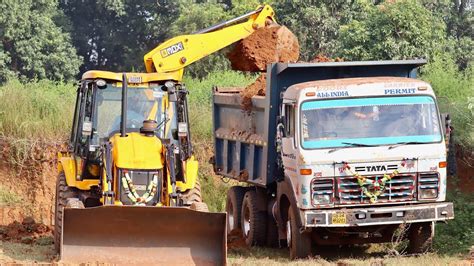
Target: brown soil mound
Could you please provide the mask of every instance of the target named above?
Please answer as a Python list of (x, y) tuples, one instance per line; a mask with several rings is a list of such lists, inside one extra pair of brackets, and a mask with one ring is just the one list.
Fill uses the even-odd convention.
[(235, 229), (228, 234), (227, 241), (227, 245), (228, 249), (232, 250), (233, 249), (244, 249), (249, 247), (246, 244), (244, 239), (243, 239), (241, 230)]
[(11, 222), (12, 219), (21, 220), (25, 217), (31, 216), (36, 221), (49, 226), (53, 224), (55, 191), (57, 172), (57, 151), (66, 150), (66, 145), (60, 142), (54, 143), (47, 141), (20, 140), (24, 142), (21, 146), (18, 140), (0, 139), (0, 182), (4, 188), (8, 189), (22, 199), (21, 202), (10, 208), (2, 208), (2, 222)]
[(231, 62), (231, 66), (234, 70), (258, 72), (261, 71), (265, 71), (268, 63), (277, 62), (296, 62), (299, 57), (299, 45), (298, 40), (294, 34), (287, 28), (283, 26), (273, 26), (258, 29), (248, 37), (239, 42), (227, 56)]
[(20, 243), (30, 244), (35, 242), (40, 238), (44, 237), (51, 236), (51, 228), (45, 225), (40, 223), (36, 223), (34, 219), (30, 217), (26, 217), (21, 223), (16, 221), (6, 226), (0, 226), (0, 240), (3, 241), (22, 242)]
[(242, 90), (240, 94), (242, 99), (242, 108), (246, 111), (251, 111), (252, 105), (252, 103), (251, 98), (256, 95), (263, 96), (265, 96), (266, 86), (266, 76), (265, 74), (261, 74), (256, 80), (256, 81), (248, 86), (243, 90)]

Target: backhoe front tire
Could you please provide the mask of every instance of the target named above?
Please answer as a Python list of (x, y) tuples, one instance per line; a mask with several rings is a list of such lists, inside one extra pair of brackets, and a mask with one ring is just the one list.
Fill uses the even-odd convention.
[(287, 243), (289, 248), (291, 260), (300, 259), (306, 258), (311, 255), (311, 243), (312, 245), (311, 236), (309, 233), (300, 233), (298, 225), (296, 219), (296, 213), (291, 206), (288, 210), (288, 220), (286, 225), (287, 237)]
[(227, 195), (226, 203), (227, 223), (227, 234), (231, 234), (235, 231), (241, 230), (241, 212), (243, 199), (246, 192), (246, 188), (241, 186), (233, 186), (228, 190)]
[[(77, 189), (73, 188), (67, 186), (66, 180), (64, 172), (60, 172), (58, 176), (56, 185), (55, 206), (55, 213), (54, 236), (54, 240), (55, 250), (58, 254), (60, 251), (60, 247), (62, 228), (63, 211), (64, 207), (80, 207), (78, 202), (71, 198), (77, 198), (78, 194)], [(85, 206), (79, 201), (83, 208)]]
[(249, 246), (264, 246), (266, 242), (266, 225), (267, 219), (266, 212), (259, 210), (257, 206), (257, 195), (255, 190), (250, 190), (245, 193), (242, 205), (241, 218), (241, 227), (243, 234), (244, 239), (248, 247)]

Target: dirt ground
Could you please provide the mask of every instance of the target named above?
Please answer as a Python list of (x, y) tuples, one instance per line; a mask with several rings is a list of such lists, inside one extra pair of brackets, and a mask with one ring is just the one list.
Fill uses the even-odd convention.
[[(394, 257), (388, 256), (384, 253), (370, 248), (337, 248), (326, 248), (316, 251), (316, 255), (312, 258), (304, 260), (291, 261), (288, 256), (288, 251), (284, 249), (256, 248), (248, 249), (230, 249), (227, 261), (228, 265), (335, 265), (339, 266), (352, 265), (369, 265), (373, 266), (392, 265), (398, 266), (403, 265), (461, 265), (470, 266), (472, 261), (467, 257), (457, 256), (441, 256), (434, 254), (427, 254), (420, 256), (405, 257), (401, 256)], [(27, 244), (12, 242), (4, 242), (0, 241), (0, 264), (15, 264), (28, 265), (36, 264), (47, 265), (56, 264), (57, 258), (54, 252), (53, 246), (46, 241), (32, 244)], [(107, 265), (103, 263), (98, 263), (94, 265)]]

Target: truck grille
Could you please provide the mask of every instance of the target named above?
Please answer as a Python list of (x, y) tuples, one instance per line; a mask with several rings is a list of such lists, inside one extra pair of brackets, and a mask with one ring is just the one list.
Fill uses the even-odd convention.
[[(401, 174), (396, 176), (395, 176), (389, 181), (387, 181), (384, 192), (379, 197), (378, 195), (377, 203), (397, 202), (410, 201), (414, 200), (416, 176), (415, 174)], [(370, 198), (363, 194), (362, 190), (357, 181), (357, 177), (337, 177), (337, 189), (336, 193), (338, 202), (340, 204), (370, 204)], [(364, 176), (373, 181), (376, 177), (374, 176)], [(379, 180), (383, 176), (378, 176)]]

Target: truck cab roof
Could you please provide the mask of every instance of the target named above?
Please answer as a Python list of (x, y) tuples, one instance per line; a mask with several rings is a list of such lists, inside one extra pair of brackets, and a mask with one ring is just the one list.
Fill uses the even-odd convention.
[[(433, 94), (431, 87), (429, 84), (423, 81), (411, 78), (383, 76), (381, 77), (364, 77), (322, 80), (299, 83), (291, 86), (284, 92), (284, 99), (288, 99), (295, 100), (300, 97), (315, 96), (318, 98), (337, 98), (343, 96), (362, 96), (362, 94), (367, 96), (374, 95), (409, 94), (418, 94), (418, 92), (425, 94)], [(367, 88), (367, 90), (361, 91), (359, 87)], [(357, 95), (353, 95), (351, 92), (356, 92)]]

